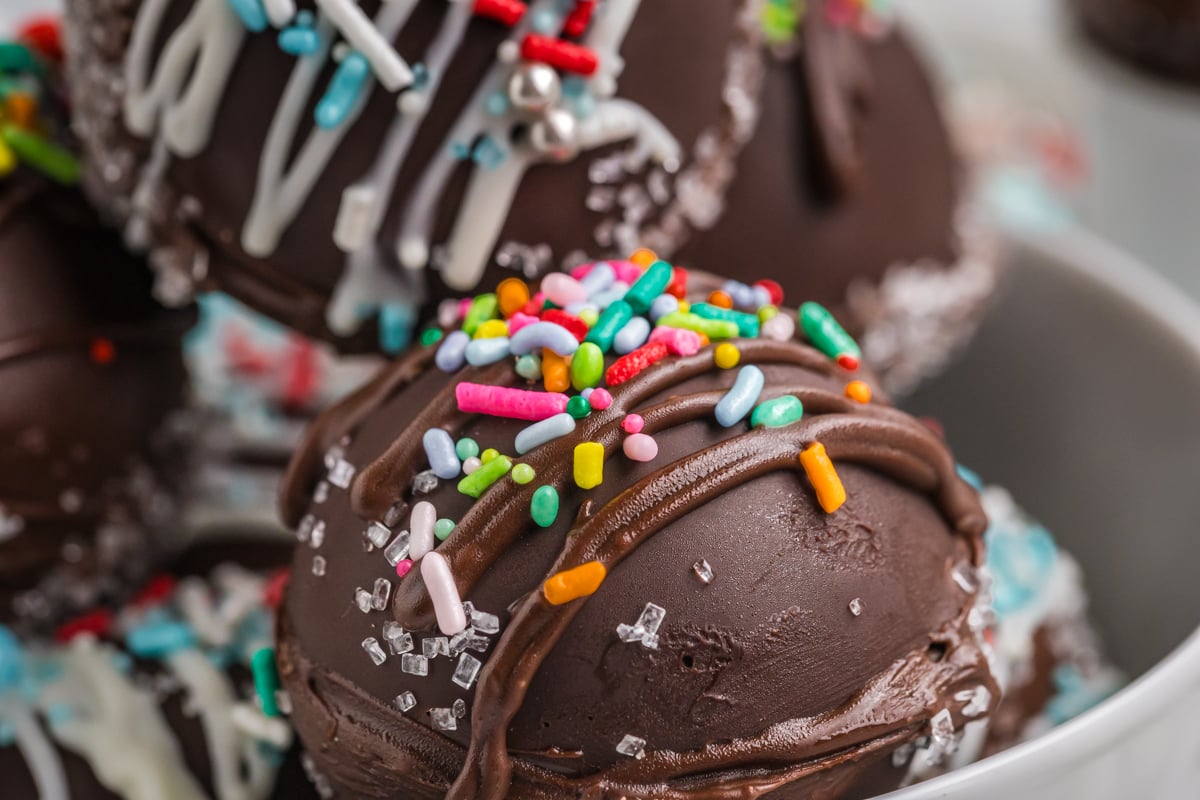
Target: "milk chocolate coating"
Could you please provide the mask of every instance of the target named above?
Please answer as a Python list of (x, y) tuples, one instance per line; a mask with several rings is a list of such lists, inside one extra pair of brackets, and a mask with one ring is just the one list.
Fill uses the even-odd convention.
[[(844, 798), (895, 787), (903, 775), (887, 758), (896, 747), (921, 737), (931, 716), (944, 707), (964, 722), (956, 692), (982, 684), (996, 691), (966, 614), (976, 600), (951, 578), (956, 565), (980, 563), (983, 516), (976, 494), (958, 479), (945, 445), (913, 418), (879, 403), (862, 406), (843, 397), (849, 374), (803, 344), (742, 340), (742, 364), (758, 364), (767, 376), (763, 400), (790, 392), (804, 398), (806, 420), (781, 429), (720, 428), (711, 409), (737, 373), (713, 368), (711, 348), (689, 358), (668, 359), (614, 390), (614, 407), (579, 422), (576, 432), (523, 456), (538, 477), (524, 488), (505, 478), (474, 503), (447, 480), (425, 498), (408, 489), (415, 473), (426, 468), (420, 437), (434, 425), (508, 453), (522, 422), (457, 413), (452, 387), (460, 380), (519, 385), (507, 363), (446, 376), (431, 365), (431, 350), (416, 350), (320, 419), (292, 463), (283, 511), (292, 525), (306, 512), (325, 524), (324, 544), (299, 546), (280, 634), (280, 668), (295, 708), (293, 720), (313, 759), (343, 798), (647, 797), (704, 800), (733, 797)], [(478, 681), (468, 692), (450, 682), (457, 658), (432, 659), (428, 678), (404, 674), (396, 656), (375, 667), (360, 645), (368, 635), (382, 642), (386, 613), (362, 614), (354, 603), (355, 590), (396, 576), (379, 551), (364, 552), (362, 533), (370, 521), (385, 519), (401, 531), (413, 503), (426, 498), (458, 526), (438, 551), (448, 559), (464, 599), (502, 619)], [(850, 497), (833, 515), (818, 508), (796, 457), (807, 441), (825, 443)], [(541, 597), (542, 580), (579, 559), (601, 559), (610, 569), (597, 594), (563, 606), (551, 606)], [(394, 589), (393, 615), (418, 638), (437, 633), (418, 568)], [(609, 449), (602, 485), (585, 493), (570, 480), (572, 448), (581, 441), (600, 441)], [(638, 464), (620, 455), (620, 420), (636, 408), (661, 447), (653, 462)], [(616, 628), (635, 621), (648, 601), (667, 609), (657, 650), (619, 641)], [(334, 444), (357, 470), (350, 492), (332, 486), (322, 503), (308, 500)], [(529, 496), (542, 482), (560, 487), (561, 509), (550, 529), (539, 529), (529, 520)], [(462, 697), (470, 709), (455, 731), (433, 731), (428, 712)], [(647, 740), (645, 759), (623, 757), (614, 749), (627, 733)], [(711, 563), (716, 579), (706, 586), (692, 570), (702, 557)], [(403, 715), (392, 700), (410, 689), (419, 705)], [(325, 558), (323, 576), (313, 575), (313, 557)], [(856, 597), (866, 608), (858, 618), (848, 608)]]
[(186, 380), (180, 338), (193, 319), (191, 311), (165, 311), (150, 298), (151, 276), (143, 261), (127, 254), (117, 237), (102, 226), (77, 189), (60, 187), (23, 171), (0, 182), (0, 385), (0, 505), (9, 519), (19, 519), (20, 531), (0, 543), (0, 596), (6, 617), (13, 592), (33, 586), (62, 560), (65, 543), (81, 544), (73, 568), (78, 578), (100, 568), (101, 557), (91, 548), (97, 529), (109, 522), (139, 533), (146, 559), (153, 545), (143, 527), (147, 504), (164, 500), (171, 493), (169, 476), (178, 469), (178, 454), (163, 435), (165, 419), (185, 402)]
[(1200, 83), (1200, 3), (1195, 0), (1072, 0), (1072, 5), (1084, 30), (1100, 44), (1138, 68), (1158, 76), (1191, 84)]
[[(703, 132), (717, 131), (716, 156), (704, 179), (725, 212), (696, 226), (681, 217), (667, 225), (683, 247), (662, 247), (659, 253), (689, 267), (727, 275), (734, 263), (754, 263), (757, 276), (779, 280), (790, 294), (841, 308), (851, 280), (875, 281), (893, 264), (919, 262), (948, 265), (959, 256), (953, 221), (960, 200), (959, 170), (928, 79), (902, 35), (892, 31), (876, 41), (830, 24), (820, 4), (811, 4), (793, 53), (772, 55), (760, 41), (749, 42), (735, 21), (747, 0), (712, 0), (699, 9), (689, 0), (642, 2), (621, 53), (626, 62), (617, 95), (642, 105), (662, 121), (683, 147), (685, 169)], [(212, 141), (197, 157), (172, 159), (165, 180), (166, 198), (155, 231), (156, 245), (176, 248), (185, 260), (200, 251), (204, 286), (221, 289), (306, 333), (329, 338), (324, 308), (343, 271), (345, 257), (331, 238), (343, 189), (366, 173), (395, 114), (395, 97), (377, 90), (271, 257), (251, 258), (239, 245), (265, 135), (295, 59), (281, 52), (270, 32), (249, 37), (217, 116)], [(144, 2), (69, 2), (79, 127), (91, 157), (90, 187), (103, 206), (121, 218), (151, 146), (112, 122), (122, 99), (91, 76), (119, 73), (136, 13)], [(582, 154), (566, 165), (536, 165), (522, 182), (498, 241), (550, 246), (553, 266), (582, 249), (593, 256), (627, 256), (593, 234), (606, 215), (585, 208), (591, 164), (619, 146)], [(476, 17), (419, 132), (395, 188), (381, 235), (384, 266), (399, 271), (393, 246), (405, 204), (431, 155), (447, 143), (447, 132), (495, 57), (508, 29), (494, 21)], [(740, 133), (723, 98), (728, 57), (740, 43), (754, 54), (744, 80), (749, 124)], [(420, 2), (398, 40), (398, 51), (411, 59), (423, 52), (445, 13), (444, 3)], [(457, 213), (467, 180), (460, 170), (439, 206), (434, 242), (444, 242)], [(370, 324), (359, 335), (338, 342), (344, 350), (376, 347)], [(169, 2), (165, 30), (171, 32), (193, 3)], [(492, 259), (481, 284), (492, 285), (510, 270)], [(447, 295), (435, 269), (429, 272), (431, 301)], [(362, 9), (373, 14), (379, 2), (363, 0)], [(132, 168), (114, 154), (132, 153)], [(191, 204), (186, 214), (177, 213), (185, 196)]]

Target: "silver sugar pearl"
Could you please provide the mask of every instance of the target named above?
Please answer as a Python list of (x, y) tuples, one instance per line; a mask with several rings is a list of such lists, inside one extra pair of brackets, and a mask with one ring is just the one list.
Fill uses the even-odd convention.
[(535, 149), (555, 160), (563, 162), (571, 160), (578, 152), (577, 136), (578, 124), (574, 116), (568, 111), (561, 109), (551, 109), (532, 126), (530, 133), (531, 143)]
[(514, 107), (520, 110), (532, 113), (542, 113), (556, 104), (561, 98), (561, 82), (557, 73), (551, 66), (539, 63), (524, 63), (515, 70), (508, 83), (508, 96)]

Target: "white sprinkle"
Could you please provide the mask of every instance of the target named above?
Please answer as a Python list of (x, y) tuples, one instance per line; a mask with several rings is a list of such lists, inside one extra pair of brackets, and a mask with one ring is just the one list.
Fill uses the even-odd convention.
[(465, 717), (467, 712), (467, 707), (465, 701), (460, 698), (455, 700), (452, 706), (452, 712), (456, 719), (461, 719)]
[(344, 490), (348, 489), (354, 477), (356, 471), (354, 466), (344, 459), (339, 459), (330, 470), (328, 477), (330, 483)]
[(237, 703), (232, 707), (231, 718), (235, 728), (252, 739), (272, 745), (280, 750), (285, 751), (289, 748), (292, 740), (292, 730), (285, 720), (266, 716), (261, 710), (247, 703)]
[(464, 652), (460, 657), (452, 678), (453, 682), (465, 689), (470, 689), (479, 674), (482, 665), (478, 658)]
[(313, 556), (312, 567), (312, 573), (314, 576), (321, 577), (325, 575), (327, 566), (325, 557), (319, 555)]
[(440, 730), (452, 731), (457, 729), (457, 720), (451, 708), (435, 708), (430, 710), (430, 715), (435, 727)]
[(413, 507), (410, 517), (410, 557), (415, 561), (421, 559), (435, 547), (434, 529), (437, 519), (437, 512), (435, 506), (427, 501), (421, 501)]
[(391, 531), (385, 526), (378, 522), (373, 522), (363, 533), (364, 539), (374, 548), (381, 548), (386, 546), (391, 536)]
[(264, 0), (264, 8), (272, 25), (277, 28), (285, 27), (295, 16), (297, 11), (294, 0)]
[(968, 718), (976, 718), (986, 713), (990, 705), (992, 697), (991, 693), (986, 687), (981, 685), (972, 690), (965, 690), (955, 695), (956, 700), (967, 703), (962, 710), (963, 715)]
[(377, 666), (381, 665), (387, 660), (387, 655), (374, 637), (369, 637), (363, 640), (362, 645), (364, 651), (368, 654), (372, 661)]
[(393, 704), (402, 712), (407, 712), (416, 706), (417, 702), (415, 695), (412, 691), (406, 691), (396, 696)]
[(370, 63), (381, 85), (391, 92), (397, 92), (413, 82), (413, 73), (406, 62), (383, 36), (373, 22), (354, 0), (317, 0), (317, 4), (325, 13), (342, 34)]
[(450, 636), (464, 631), (468, 625), (462, 603), (462, 599), (451, 572), (450, 566), (445, 557), (435, 551), (426, 554), (421, 563), (421, 573), (434, 609), (439, 628), (443, 634)]
[(466, 475), (471, 475), (482, 466), (482, 461), (477, 457), (468, 457), (463, 463), (463, 473)]
[(694, 564), (692, 568), (694, 573), (701, 582), (706, 585), (711, 584), (714, 578), (714, 573), (712, 567), (706, 559), (701, 559)]
[(864, 604), (861, 598), (855, 597), (849, 604), (849, 609), (853, 616), (858, 617), (864, 612)]
[(355, 603), (359, 610), (365, 614), (370, 613), (373, 608), (373, 598), (371, 593), (361, 587), (357, 587), (355, 591)]
[(640, 760), (644, 757), (646, 741), (639, 737), (628, 734), (627, 733), (616, 747), (616, 751), (620, 754)]
[(334, 243), (345, 253), (354, 253), (360, 250), (367, 242), (372, 234), (374, 211), (379, 200), (378, 193), (370, 185), (352, 185), (343, 191), (333, 230)]
[(391, 566), (395, 567), (398, 563), (408, 557), (410, 550), (410, 535), (408, 531), (404, 530), (397, 534), (390, 544), (387, 545), (383, 553), (385, 558)]
[(428, 675), (428, 660), (424, 656), (411, 654), (404, 654), (401, 659), (401, 670), (406, 673), (419, 676), (424, 676)]
[(391, 595), (392, 586), (391, 582), (383, 578), (378, 578), (375, 582), (372, 597), (372, 608), (378, 611), (382, 611), (386, 609)]

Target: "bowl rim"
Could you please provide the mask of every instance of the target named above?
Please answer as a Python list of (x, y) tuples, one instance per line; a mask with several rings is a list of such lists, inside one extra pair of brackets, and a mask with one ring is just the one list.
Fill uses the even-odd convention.
[[(1107, 700), (1076, 718), (1032, 740), (929, 781), (881, 796), (879, 800), (932, 800), (949, 796), (948, 792), (975, 788), (983, 781), (997, 781), (1034, 772), (1061, 771), (1065, 765), (1083, 761), (1149, 723), (1168, 705), (1177, 702), (1181, 695), (1200, 689), (1200, 626), (1156, 664)], [(1081, 227), (1067, 226), (1048, 235), (1026, 236), (1014, 231), (1008, 235), (1017, 258), (1037, 259), (1040, 268), (1055, 269), (1119, 299), (1139, 316), (1142, 322), (1179, 346), (1180, 355), (1189, 354), (1200, 370), (1200, 305), (1165, 278), (1119, 248)]]

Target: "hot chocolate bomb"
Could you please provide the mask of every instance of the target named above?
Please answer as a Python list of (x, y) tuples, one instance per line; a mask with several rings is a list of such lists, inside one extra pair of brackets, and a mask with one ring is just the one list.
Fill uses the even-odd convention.
[[(311, 4), (178, 0), (108, 3), (68, 3), (77, 126), (90, 156), (89, 186), (101, 205), (125, 224), (132, 241), (150, 249), (167, 295), (182, 298), (192, 287), (220, 288), (307, 333), (334, 338), (345, 350), (377, 347), (374, 311), (382, 307), (385, 347), (399, 350), (417, 298), (432, 300), (513, 274), (533, 277), (587, 255), (605, 258), (645, 246), (692, 268), (728, 275), (733, 264), (753, 263), (758, 276), (778, 280), (790, 294), (842, 309), (852, 282), (874, 287), (889, 268), (915, 265), (920, 275), (947, 276), (966, 259), (956, 223), (960, 200), (960, 175), (929, 84), (904, 39), (857, 3), (713, 0), (700, 9), (690, 0), (391, 2), (332, 0)], [(873, 323), (887, 304), (866, 290), (855, 326)], [(974, 271), (952, 317), (985, 295)]]
[[(775, 325), (762, 338), (737, 338), (712, 346), (661, 325), (650, 343), (599, 366), (593, 356), (609, 347), (604, 314), (572, 358), (575, 397), (543, 389), (547, 379), (562, 386), (552, 352), (544, 353), (540, 376), (530, 361), (508, 358), (551, 330), (514, 315), (501, 360), (486, 365), (487, 338), (472, 339), (461, 371), (463, 332), (412, 352), (319, 420), (291, 466), (283, 511), (301, 538), (280, 631), (280, 668), (299, 735), (337, 796), (381, 798), (735, 797), (842, 798), (896, 787), (908, 769), (904, 747), (927, 737), (944, 754), (966, 722), (986, 714), (996, 695), (973, 612), (985, 519), (975, 492), (960, 480), (945, 444), (920, 423), (870, 396), (862, 377)], [(815, 334), (831, 356), (846, 342), (836, 328), (818, 325)], [(463, 322), (469, 330), (484, 324), (494, 303), (484, 295)], [(663, 322), (697, 324), (689, 312)], [(819, 309), (805, 307), (808, 321), (826, 319)], [(557, 348), (572, 349), (568, 337), (555, 332)]]

